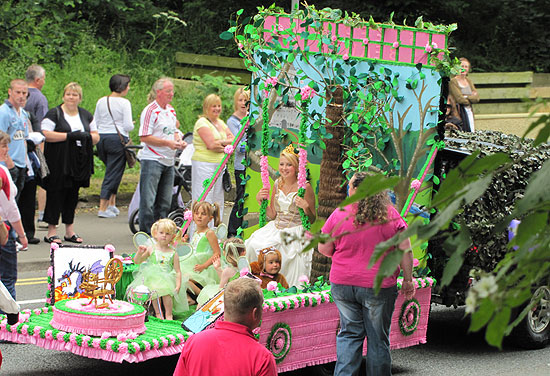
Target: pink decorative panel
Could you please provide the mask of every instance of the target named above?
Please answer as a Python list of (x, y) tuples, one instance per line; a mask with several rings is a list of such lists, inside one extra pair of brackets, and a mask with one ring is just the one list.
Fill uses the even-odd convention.
[(416, 46), (423, 47), (427, 46), (426, 45), (429, 41), (429, 34), (421, 32), (417, 32), (416, 35)]
[(399, 47), (399, 52), (398, 61), (400, 62), (411, 63), (412, 61), (412, 49), (410, 48)]
[(397, 41), (397, 30), (395, 29), (384, 29), (384, 42), (388, 43), (392, 43), (396, 41)]
[(380, 30), (377, 30), (369, 29), (369, 40), (372, 41), (381, 41), (381, 34)]
[(380, 57), (380, 46), (379, 44), (369, 43), (368, 46), (368, 53), (367, 57), (370, 58), (375, 59), (379, 59)]
[(425, 64), (427, 64), (427, 59), (428, 55), (423, 49), (421, 50), (415, 50), (415, 56), (414, 63), (416, 64), (420, 63)]
[(342, 24), (339, 24), (338, 27), (338, 33), (339, 37), (346, 38), (350, 38), (351, 34), (351, 30), (350, 27)]
[[(291, 20), (288, 18), (279, 18), (279, 31), (282, 31), (287, 29), (290, 28), (291, 24)], [(291, 44), (287, 41), (284, 40), (288, 38), (288, 35), (285, 33), (284, 35), (280, 35), (280, 42), (282, 47), (287, 49), (290, 45)]]
[(400, 32), (400, 36), (399, 38), (402, 45), (412, 45), (413, 43), (413, 32), (409, 30), (403, 30)]
[(396, 57), (396, 52), (397, 50), (391, 46), (385, 45), (383, 47), (383, 52), (382, 59), (386, 60), (390, 60), (395, 61)]
[(437, 48), (444, 49), (445, 47), (445, 35), (437, 34), (433, 34), (432, 37), (432, 45), (435, 43), (437, 47)]
[(353, 38), (356, 39), (364, 40), (366, 36), (366, 28), (364, 27), (360, 28), (354, 28), (353, 31)]
[(365, 57), (365, 46), (363, 42), (352, 42), (352, 56), (359, 57)]

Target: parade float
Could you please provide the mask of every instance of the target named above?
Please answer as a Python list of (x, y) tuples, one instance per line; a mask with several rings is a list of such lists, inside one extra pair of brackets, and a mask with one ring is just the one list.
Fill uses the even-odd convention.
[[(300, 156), (301, 189), (307, 175), (318, 196), (319, 216), (326, 218), (345, 197), (345, 181), (356, 171), (370, 167), (379, 172), (400, 177), (393, 191), (396, 207), (408, 221), (427, 221), (427, 214), (411, 215), (411, 209), (428, 202), (431, 196), (432, 166), (437, 153), (443, 146), (440, 119), (445, 76), (449, 69), (447, 38), (453, 28), (417, 22), (414, 27), (368, 21), (333, 10), (318, 11), (309, 6), (288, 15), (277, 8), (263, 9), (253, 18), (240, 19), (241, 10), (221, 38), (235, 40), (252, 76), (250, 113), (212, 178), (205, 181), (199, 201), (205, 197), (223, 170), (234, 149), (246, 134), (247, 140), (247, 175), (243, 177), (246, 189), (242, 216), (258, 212), (258, 225), (244, 221), (240, 234), (246, 237), (255, 229), (265, 223), (265, 207), (248, 198), (275, 177), (272, 172), (281, 150), (293, 142)], [(50, 287), (46, 308), (22, 311), (18, 324), (8, 325), (4, 318), (0, 324), (0, 339), (21, 343), (30, 343), (42, 347), (115, 362), (136, 362), (179, 353), (193, 332), (184, 329), (181, 321), (161, 320), (150, 316), (146, 322), (141, 309), (150, 298), (146, 292), (132, 291), (128, 296), (125, 289), (136, 266), (128, 262), (116, 287), (102, 283), (101, 306), (79, 314), (102, 317), (102, 321), (94, 331), (76, 330), (62, 321), (77, 310), (71, 300), (79, 298), (79, 307), (95, 304), (93, 290), (90, 286), (90, 273), (95, 274), (92, 283), (105, 282), (105, 268), (115, 254), (112, 247), (61, 247), (51, 244), (52, 266), (49, 270)], [(274, 354), (280, 372), (336, 361), (336, 335), (339, 326), (337, 309), (331, 297), (327, 278), (315, 276), (300, 286), (287, 289), (264, 290), (264, 316), (257, 337)], [(406, 301), (399, 294), (393, 315), (390, 341), (393, 349), (425, 343), (431, 295), (435, 280), (425, 275), (425, 246), (414, 251), (420, 260), (415, 280), (417, 291), (414, 299)], [(217, 304), (205, 304), (200, 315), (207, 324), (223, 317), (223, 299)], [(122, 319), (130, 315), (128, 329), (111, 333), (109, 323)], [(312, 224), (302, 215), (303, 226), (313, 233), (320, 228), (322, 220)], [(130, 302), (125, 308), (119, 305), (126, 296)], [(190, 222), (187, 216), (181, 228), (186, 229)], [(61, 311), (61, 325), (56, 318)], [(112, 309), (110, 316), (104, 313)]]

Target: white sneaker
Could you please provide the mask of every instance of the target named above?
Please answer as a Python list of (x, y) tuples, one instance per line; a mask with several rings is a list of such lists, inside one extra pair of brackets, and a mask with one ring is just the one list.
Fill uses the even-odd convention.
[(116, 214), (108, 210), (104, 211), (98, 211), (98, 217), (103, 218), (115, 218), (116, 216)]
[(108, 206), (107, 211), (109, 211), (113, 213), (118, 216), (120, 214), (120, 210), (115, 206)]

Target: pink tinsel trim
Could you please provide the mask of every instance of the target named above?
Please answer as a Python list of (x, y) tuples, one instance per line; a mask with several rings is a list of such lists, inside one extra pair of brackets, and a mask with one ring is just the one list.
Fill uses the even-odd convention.
[(234, 149), (233, 145), (226, 145), (224, 148), (224, 153), (227, 154), (232, 154), (234, 150)]
[(268, 170), (268, 160), (267, 156), (261, 156), (260, 164), (261, 170), (261, 176), (263, 188), (267, 188), (268, 189), (270, 188)]
[(307, 161), (307, 153), (305, 149), (301, 147), (299, 149), (299, 163), (298, 180), (298, 184), (299, 188), (304, 188), (306, 187), (307, 177), (306, 169)]

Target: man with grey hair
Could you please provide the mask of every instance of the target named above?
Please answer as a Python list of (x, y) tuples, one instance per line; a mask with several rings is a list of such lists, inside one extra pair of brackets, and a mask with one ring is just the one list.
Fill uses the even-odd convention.
[(254, 336), (252, 330), (260, 325), (263, 309), (263, 295), (259, 281), (245, 277), (233, 281), (227, 284), (224, 293), (224, 321), (218, 320), (213, 328), (191, 336), (186, 342), (175, 370), (174, 376), (199, 375), (223, 375), (227, 376), (256, 375), (268, 376), (277, 375), (276, 363), (272, 353), (259, 343)]
[(174, 95), (174, 84), (170, 78), (161, 78), (154, 83), (148, 98), (150, 103), (141, 112), (139, 134), (143, 147), (139, 154), (141, 162), (139, 220), (140, 230), (150, 234), (152, 225), (157, 219), (168, 217), (172, 199), (172, 190), (174, 179), (174, 165), (176, 149), (184, 149), (187, 144), (182, 140), (181, 133), (178, 129), (179, 125), (174, 108), (170, 104)]
[(41, 91), (45, 83), (45, 71), (43, 67), (39, 65), (34, 64), (29, 66), (25, 74), (25, 79), (28, 84), (29, 95), (24, 109), (34, 116), (33, 123), (33, 131), (41, 131), (41, 122), (48, 110), (48, 100)]

